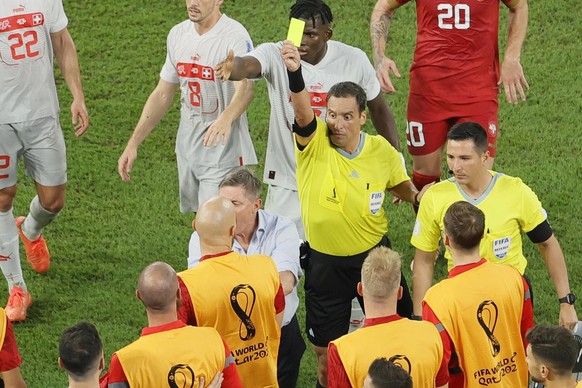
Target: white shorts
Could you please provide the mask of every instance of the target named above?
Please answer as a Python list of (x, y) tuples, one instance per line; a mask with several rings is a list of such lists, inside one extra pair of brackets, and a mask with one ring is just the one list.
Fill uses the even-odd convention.
[(284, 216), (292, 220), (296, 225), (300, 239), (305, 240), (305, 235), (304, 228), (301, 217), (301, 209), (299, 200), (298, 191), (277, 186), (269, 185), (264, 208), (268, 211)]
[(212, 167), (196, 165), (191, 163), (177, 154), (177, 161), (179, 181), (180, 201), (180, 210), (182, 213), (191, 212), (197, 212), (199, 207), (209, 199), (219, 194), (219, 184), (227, 173), (236, 166), (222, 167)]
[(18, 159), (22, 154), (27, 175), (43, 186), (58, 186), (67, 183), (66, 149), (62, 130), (57, 116), (49, 116), (35, 120), (11, 124), (0, 124), (0, 189), (17, 185), (17, 173)]

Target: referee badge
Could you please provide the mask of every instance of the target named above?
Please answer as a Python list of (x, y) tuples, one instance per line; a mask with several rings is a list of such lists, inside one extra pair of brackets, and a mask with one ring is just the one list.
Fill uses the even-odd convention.
[(369, 204), (369, 209), (371, 214), (374, 215), (381, 209), (383, 202), (384, 197), (384, 193), (385, 192), (382, 191), (378, 192), (372, 192), (370, 193)]
[(494, 240), (492, 244), (493, 252), (496, 258), (500, 259), (504, 259), (507, 254), (509, 251), (511, 244), (511, 237), (507, 236), (499, 239)]

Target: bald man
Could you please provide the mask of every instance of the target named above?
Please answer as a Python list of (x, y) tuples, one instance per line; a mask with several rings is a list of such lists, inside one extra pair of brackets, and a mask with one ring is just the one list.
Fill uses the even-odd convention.
[(179, 309), (179, 317), (186, 323), (192, 325), (215, 327), (230, 345), (244, 387), (277, 387), (277, 358), (281, 326), (285, 304), (283, 291), (276, 266), (270, 257), (262, 255), (251, 255), (245, 256), (232, 251), (236, 222), (235, 208), (231, 201), (222, 197), (213, 197), (201, 206), (192, 227), (198, 232), (202, 256), (198, 265), (178, 274), (182, 298), (182, 304)]
[(148, 320), (148, 327), (143, 329), (139, 339), (113, 354), (108, 375), (104, 378), (110, 388), (150, 386), (162, 387), (193, 386), (195, 379), (200, 383), (212, 381), (215, 376), (223, 373), (223, 387), (243, 387), (230, 350), (217, 331), (210, 327), (196, 327), (188, 326), (177, 318), (177, 307), (180, 303), (180, 291), (176, 273), (172, 267), (163, 262), (155, 262), (146, 267), (139, 276), (136, 295), (145, 307)]

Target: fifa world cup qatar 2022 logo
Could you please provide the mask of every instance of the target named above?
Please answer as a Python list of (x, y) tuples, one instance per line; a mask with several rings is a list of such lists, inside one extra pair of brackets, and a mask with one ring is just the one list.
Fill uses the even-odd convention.
[(388, 361), (393, 363), (399, 366), (403, 369), (409, 374), (413, 373), (412, 372), (412, 368), (410, 360), (404, 355), (395, 355), (391, 357), (390, 357)]
[(241, 340), (248, 341), (255, 337), (256, 329), (250, 317), (252, 313), (255, 304), (256, 296), (255, 290), (248, 284), (239, 284), (231, 290), (230, 299), (231, 307), (240, 320), (239, 329), (239, 336)]
[(497, 356), (499, 354), (501, 347), (500, 343), (494, 335), (494, 331), (497, 323), (498, 313), (498, 309), (495, 303), (491, 300), (486, 300), (480, 304), (477, 310), (477, 319), (485, 334), (488, 338), (490, 345), (490, 350), (493, 357)]
[(195, 374), (193, 370), (189, 365), (185, 364), (177, 364), (172, 367), (169, 372), (167, 377), (168, 381), (168, 388), (193, 388), (195, 383)]

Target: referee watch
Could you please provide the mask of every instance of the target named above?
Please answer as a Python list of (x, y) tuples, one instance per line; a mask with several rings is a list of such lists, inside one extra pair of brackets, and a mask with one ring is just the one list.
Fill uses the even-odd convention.
[(571, 305), (575, 305), (574, 304), (576, 300), (576, 295), (572, 293), (568, 293), (565, 297), (561, 298), (558, 299), (559, 303), (561, 304), (566, 303)]

